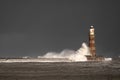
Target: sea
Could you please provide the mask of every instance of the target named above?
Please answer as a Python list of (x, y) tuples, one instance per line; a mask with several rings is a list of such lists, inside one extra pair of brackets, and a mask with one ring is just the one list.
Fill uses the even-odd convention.
[(0, 80), (120, 80), (120, 58), (110, 61), (95, 61), (77, 62), (23, 62), (5, 63), (0, 63)]

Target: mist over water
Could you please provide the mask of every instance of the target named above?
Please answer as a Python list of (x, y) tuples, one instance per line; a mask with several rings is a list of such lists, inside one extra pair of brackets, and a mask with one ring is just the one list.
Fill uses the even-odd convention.
[(84, 55), (90, 55), (89, 47), (85, 44), (87, 43), (83, 43), (81, 47), (80, 49), (79, 47), (79, 49), (75, 51), (76, 50), (72, 50), (66, 49), (64, 50), (59, 53), (53, 52), (49, 52), (42, 56), (37, 56), (40, 58), (68, 58), (69, 60), (76, 61), (87, 61), (87, 57)]

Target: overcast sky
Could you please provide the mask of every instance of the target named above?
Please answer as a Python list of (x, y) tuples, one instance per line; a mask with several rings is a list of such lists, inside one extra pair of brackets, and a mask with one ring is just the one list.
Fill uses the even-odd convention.
[(97, 55), (112, 56), (116, 56), (120, 55), (120, 1), (118, 0), (0, 0), (0, 56), (36, 56), (45, 54), (45, 53), (50, 51), (59, 52), (65, 49), (69, 49), (76, 50), (82, 46), (80, 45), (84, 42), (88, 43), (88, 36), (89, 28), (92, 24), (95, 28), (96, 38), (96, 43)]

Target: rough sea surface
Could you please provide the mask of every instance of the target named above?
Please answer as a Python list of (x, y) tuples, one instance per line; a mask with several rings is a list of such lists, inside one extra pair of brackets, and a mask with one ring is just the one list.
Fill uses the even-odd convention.
[(116, 60), (115, 60), (107, 62), (104, 61), (100, 62), (68, 62), (45, 62), (35, 63), (37, 62), (31, 63), (0, 63), (0, 80), (120, 80), (120, 59)]

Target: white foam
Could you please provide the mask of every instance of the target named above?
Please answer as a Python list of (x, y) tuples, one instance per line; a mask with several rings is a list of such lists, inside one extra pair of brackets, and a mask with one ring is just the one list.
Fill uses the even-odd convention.
[(112, 61), (112, 58), (105, 58), (105, 61)]
[(49, 52), (47, 53), (43, 56), (38, 56), (38, 58), (67, 58), (72, 61), (87, 61), (87, 57), (84, 55), (90, 55), (90, 53), (89, 49), (85, 43), (83, 43), (81, 47), (82, 48), (80, 48), (76, 51), (72, 50), (68, 50), (67, 48), (67, 50), (63, 50), (63, 51), (59, 53), (53, 52)]

